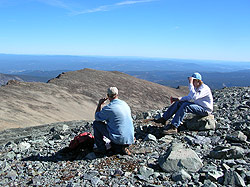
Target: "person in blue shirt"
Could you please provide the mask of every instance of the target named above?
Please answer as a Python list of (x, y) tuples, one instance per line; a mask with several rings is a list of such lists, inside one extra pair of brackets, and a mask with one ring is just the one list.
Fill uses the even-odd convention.
[[(97, 149), (93, 150), (96, 152), (105, 154), (107, 150), (105, 144), (106, 143), (103, 139), (103, 135), (111, 141), (111, 146), (120, 147), (121, 153), (126, 154), (131, 154), (128, 148), (129, 145), (134, 143), (134, 130), (133, 121), (131, 116), (131, 112), (130, 108), (126, 102), (118, 99), (118, 89), (115, 87), (110, 87), (107, 91), (107, 98), (103, 98), (99, 100), (95, 114), (95, 121), (93, 122), (93, 126), (95, 142)], [(102, 108), (102, 107), (108, 99), (110, 103)]]

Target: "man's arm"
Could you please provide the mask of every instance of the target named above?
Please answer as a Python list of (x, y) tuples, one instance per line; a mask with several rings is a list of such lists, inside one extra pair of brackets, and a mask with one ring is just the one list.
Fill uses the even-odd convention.
[(103, 98), (101, 99), (100, 99), (95, 112), (96, 113), (101, 111), (102, 106), (108, 98)]

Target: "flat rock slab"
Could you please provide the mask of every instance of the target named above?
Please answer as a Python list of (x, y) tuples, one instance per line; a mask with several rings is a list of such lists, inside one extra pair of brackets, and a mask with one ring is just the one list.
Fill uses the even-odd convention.
[(185, 120), (186, 126), (189, 130), (197, 131), (214, 130), (215, 130), (216, 126), (215, 119), (214, 120), (214, 115), (210, 115), (203, 117), (195, 115), (191, 115)]

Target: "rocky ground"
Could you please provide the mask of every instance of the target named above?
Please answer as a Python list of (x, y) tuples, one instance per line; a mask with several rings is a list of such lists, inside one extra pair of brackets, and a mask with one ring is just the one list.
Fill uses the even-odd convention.
[(150, 122), (145, 122), (144, 118), (158, 117), (162, 114), (162, 110), (156, 111), (146, 112), (136, 116), (134, 121), (136, 134), (136, 143), (130, 147), (133, 156), (123, 155), (97, 155), (91, 151), (83, 150), (77, 153), (69, 152), (65, 152), (64, 148), (68, 146), (70, 141), (75, 136), (82, 132), (88, 131), (92, 132), (91, 121), (80, 121), (62, 122), (36, 127), (31, 127), (23, 129), (13, 129), (0, 132), (0, 186), (113, 186), (111, 187), (126, 186), (207, 186), (211, 187), (218, 186), (250, 186), (250, 151), (249, 147), (250, 129), (250, 118), (249, 114), (250, 108), (250, 87), (242, 88), (227, 88), (220, 90), (215, 90), (213, 94), (215, 107), (214, 116), (216, 123), (216, 129), (211, 129), (212, 119), (206, 119), (209, 123), (204, 127), (211, 130), (201, 130), (197, 129), (189, 130), (188, 120), (194, 116), (188, 115), (178, 135), (162, 135), (163, 126)]

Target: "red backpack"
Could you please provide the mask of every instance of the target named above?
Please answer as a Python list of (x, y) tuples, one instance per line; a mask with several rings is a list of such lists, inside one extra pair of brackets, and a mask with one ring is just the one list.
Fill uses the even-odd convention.
[(85, 132), (80, 134), (76, 136), (75, 136), (73, 140), (71, 140), (69, 147), (71, 150), (80, 149), (84, 149), (89, 148), (87, 149), (92, 149), (94, 145), (94, 136), (89, 132)]

